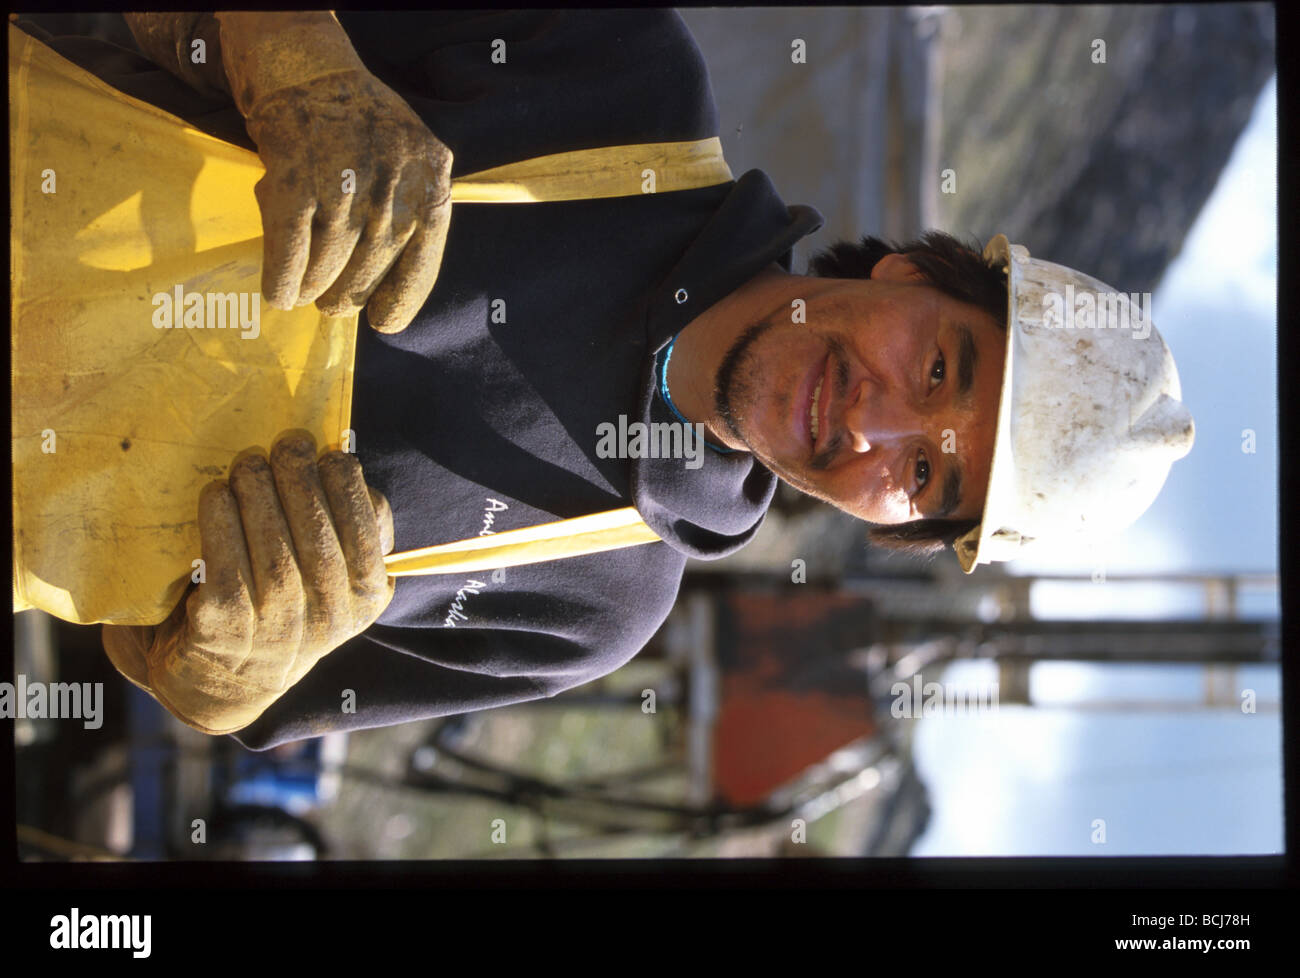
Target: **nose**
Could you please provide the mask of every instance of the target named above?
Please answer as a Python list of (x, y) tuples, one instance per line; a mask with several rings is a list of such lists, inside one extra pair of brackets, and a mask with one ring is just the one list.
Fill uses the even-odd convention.
[(843, 416), (846, 433), (855, 453), (865, 454), (890, 442), (912, 436), (920, 430), (920, 419), (909, 405), (900, 403), (882, 390), (874, 389), (870, 380), (864, 378), (848, 396)]

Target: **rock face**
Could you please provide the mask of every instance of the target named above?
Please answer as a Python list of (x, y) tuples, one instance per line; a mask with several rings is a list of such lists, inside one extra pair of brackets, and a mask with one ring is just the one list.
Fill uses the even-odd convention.
[[(941, 23), (942, 107), (939, 166), (956, 170), (957, 194), (940, 194), (939, 219), (944, 228), (984, 240), (1000, 230), (1038, 257), (1082, 269), (1120, 290), (1153, 292), (1212, 190), (1274, 67), (1274, 18), (1270, 6), (1250, 4), (1166, 7), (1049, 7), (949, 8)], [(1105, 42), (1105, 63), (1093, 63), (1098, 39)]]

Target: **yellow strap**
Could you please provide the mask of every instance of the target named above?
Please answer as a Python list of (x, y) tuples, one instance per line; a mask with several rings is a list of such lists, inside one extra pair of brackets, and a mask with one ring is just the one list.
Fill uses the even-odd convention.
[(594, 148), (533, 158), (456, 178), (452, 184), (452, 203), (524, 203), (617, 197), (711, 186), (732, 181), (732, 175), (723, 155), (719, 137), (693, 141), (637, 144)]
[(661, 538), (645, 524), (633, 506), (550, 523), (540, 524), (480, 537), (390, 555), (384, 558), (389, 576), (405, 576), (482, 571), (595, 553), (657, 541)]

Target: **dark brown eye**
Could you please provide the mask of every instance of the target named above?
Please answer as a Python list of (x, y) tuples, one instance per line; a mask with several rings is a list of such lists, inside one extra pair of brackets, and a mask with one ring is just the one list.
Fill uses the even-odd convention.
[(941, 353), (933, 366), (930, 376), (931, 381), (933, 381), (932, 388), (942, 381), (945, 377), (946, 365), (944, 358)]
[(930, 475), (930, 465), (925, 457), (923, 453), (918, 456), (915, 473), (918, 485), (918, 490), (923, 488), (928, 482)]

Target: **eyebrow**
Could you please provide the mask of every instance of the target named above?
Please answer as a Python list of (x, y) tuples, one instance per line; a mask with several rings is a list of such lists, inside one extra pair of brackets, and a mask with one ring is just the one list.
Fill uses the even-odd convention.
[(939, 510), (935, 515), (938, 519), (948, 517), (954, 512), (961, 500), (962, 490), (962, 477), (960, 466), (953, 464), (948, 467), (947, 474), (944, 479), (943, 488)]
[(959, 340), (957, 379), (957, 395), (958, 405), (963, 408), (969, 408), (977, 358), (977, 352), (973, 334), (969, 327), (961, 325), (955, 327)]
[[(972, 330), (966, 325), (957, 325), (955, 329), (958, 335), (957, 394), (957, 404), (963, 408), (970, 407), (977, 353)], [(960, 466), (954, 462), (947, 466), (947, 473), (944, 480), (937, 518), (947, 518), (956, 510), (962, 499), (962, 475)]]

